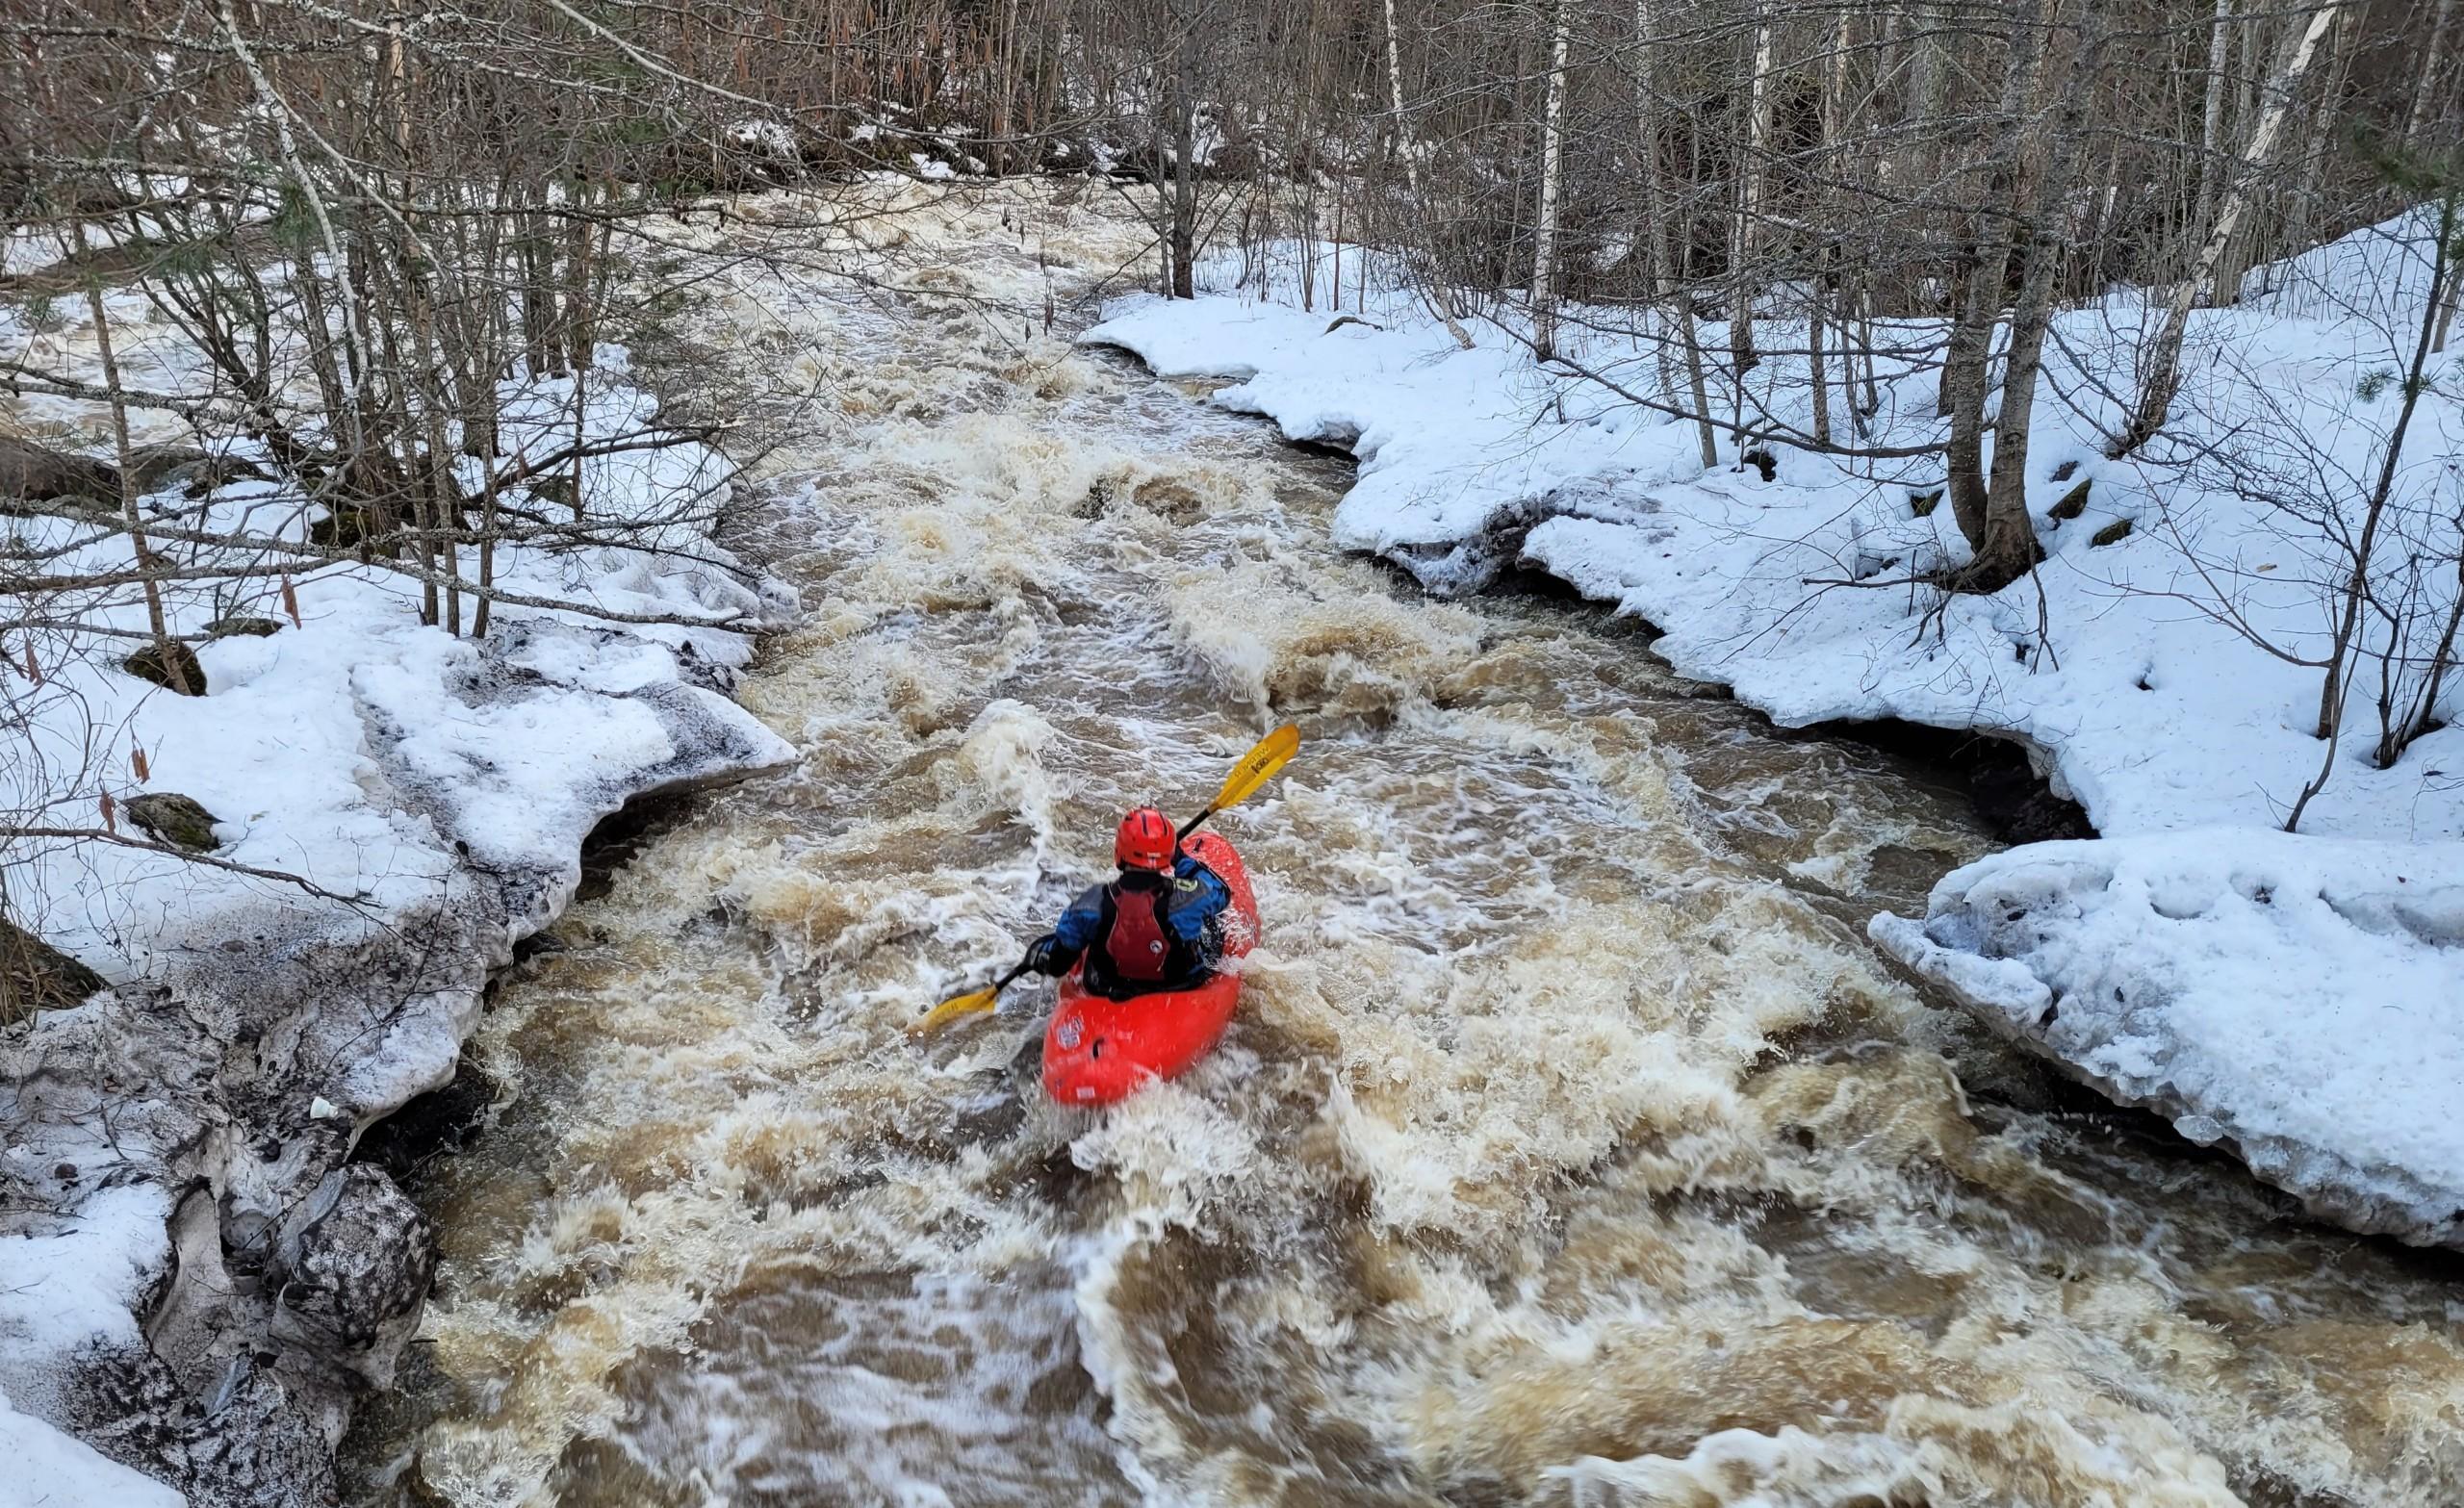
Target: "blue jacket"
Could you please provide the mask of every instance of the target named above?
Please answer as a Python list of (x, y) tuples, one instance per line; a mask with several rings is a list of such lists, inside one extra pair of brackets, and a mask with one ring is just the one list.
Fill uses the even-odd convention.
[[(1212, 971), (1220, 960), (1221, 937), (1218, 920), (1230, 904), (1230, 892), (1221, 879), (1197, 860), (1184, 854), (1176, 859), (1172, 882), (1158, 907), (1160, 924), (1175, 943), (1168, 985), (1184, 984)], [(1058, 975), (1084, 957), (1088, 959), (1089, 986), (1100, 987), (1098, 958), (1089, 952), (1100, 943), (1112, 911), (1109, 895), (1117, 882), (1087, 887), (1065, 909), (1056, 925), (1044, 971)]]
[[(1222, 881), (1196, 859), (1184, 854), (1175, 861), (1174, 880), (1194, 885), (1194, 890), (1177, 884), (1162, 917), (1167, 931), (1180, 942), (1195, 944), (1204, 935), (1206, 925), (1229, 907), (1230, 893)], [(1064, 912), (1053, 931), (1063, 951), (1077, 954), (1095, 940), (1101, 926), (1103, 894), (1108, 886), (1100, 884), (1088, 887)]]

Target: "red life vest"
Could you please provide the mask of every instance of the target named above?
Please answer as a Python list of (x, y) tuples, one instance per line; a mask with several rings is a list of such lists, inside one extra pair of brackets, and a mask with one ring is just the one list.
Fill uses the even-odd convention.
[(1115, 916), (1104, 944), (1112, 973), (1120, 980), (1150, 985), (1166, 980), (1171, 950), (1163, 927), (1160, 907), (1166, 894), (1157, 890), (1116, 887), (1113, 894)]

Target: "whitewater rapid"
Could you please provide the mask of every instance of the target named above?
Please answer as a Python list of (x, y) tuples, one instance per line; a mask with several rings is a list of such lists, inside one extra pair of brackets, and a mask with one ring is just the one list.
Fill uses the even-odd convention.
[[(1993, 846), (1955, 794), (1877, 752), (1783, 732), (1658, 667), (1642, 629), (1550, 601), (1436, 603), (1324, 541), (1348, 472), (1043, 325), (1046, 288), (1066, 299), (1137, 254), (1134, 221), (1033, 185), (964, 197), (912, 187), (859, 234), (904, 255), (885, 295), (776, 268), (714, 282), (692, 339), (757, 359), (780, 399), (752, 544), (803, 592), (807, 622), (770, 645), (740, 696), (804, 754), (793, 776), (694, 804), (503, 982), (469, 1056), (502, 1097), (484, 1135), (417, 1181), (444, 1234), (443, 1274), (400, 1397), (371, 1411), (350, 1448), (366, 1500), (486, 1505), (1139, 1504), (1994, 1505), (2428, 1504), (2464, 1495), (2464, 1360), (2453, 1265), (2303, 1224), (2239, 1171), (2063, 1086), (1914, 994), (1861, 935), (1874, 909), (1918, 910), (1934, 878)], [(1005, 964), (1107, 860), (1114, 817), (1142, 800), (1193, 811), (1252, 738), (1289, 719), (1308, 741), (1276, 784), (1219, 823), (1248, 857), (1264, 919), (1240, 1017), (1201, 1069), (1100, 1116), (1050, 1107), (1033, 1072), (1049, 987), (1014, 989), (1001, 1013), (919, 1045), (899, 1028)]]

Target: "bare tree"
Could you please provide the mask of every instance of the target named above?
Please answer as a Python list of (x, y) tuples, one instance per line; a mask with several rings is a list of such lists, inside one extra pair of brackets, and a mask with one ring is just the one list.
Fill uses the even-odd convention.
[(2139, 396), (2126, 425), (2109, 447), (2110, 455), (2126, 455), (2143, 445), (2163, 426), (2178, 385), (2180, 354), (2192, 309), (2203, 297), (2214, 296), (2217, 274), (2254, 192), (2254, 177), (2272, 161), (2280, 145), (2298, 92), (2343, 7), (2338, 2), (2312, 9), (2268, 85), (2269, 102), (2258, 115), (2240, 156), (2238, 176), (2223, 190), (2220, 207), (2207, 224), (2201, 247), (2187, 275), (2175, 283), (2153, 339), (2142, 358)]
[(1542, 138), (1540, 178), (1530, 291), (1533, 350), (1537, 359), (1546, 363), (1555, 354), (1556, 253), (1562, 180), (1564, 126), (1574, 0), (1553, 0), (1552, 14)]

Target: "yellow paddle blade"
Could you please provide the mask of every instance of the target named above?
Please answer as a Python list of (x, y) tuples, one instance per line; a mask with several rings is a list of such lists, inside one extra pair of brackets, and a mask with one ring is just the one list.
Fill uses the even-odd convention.
[(919, 1036), (930, 1035), (959, 1018), (991, 1010), (995, 1005), (999, 991), (998, 985), (976, 991), (947, 1000), (908, 1029), (909, 1035)]
[(1248, 752), (1233, 769), (1209, 809), (1218, 811), (1230, 807), (1253, 794), (1296, 753), (1301, 739), (1296, 726), (1287, 725), (1274, 730)]

